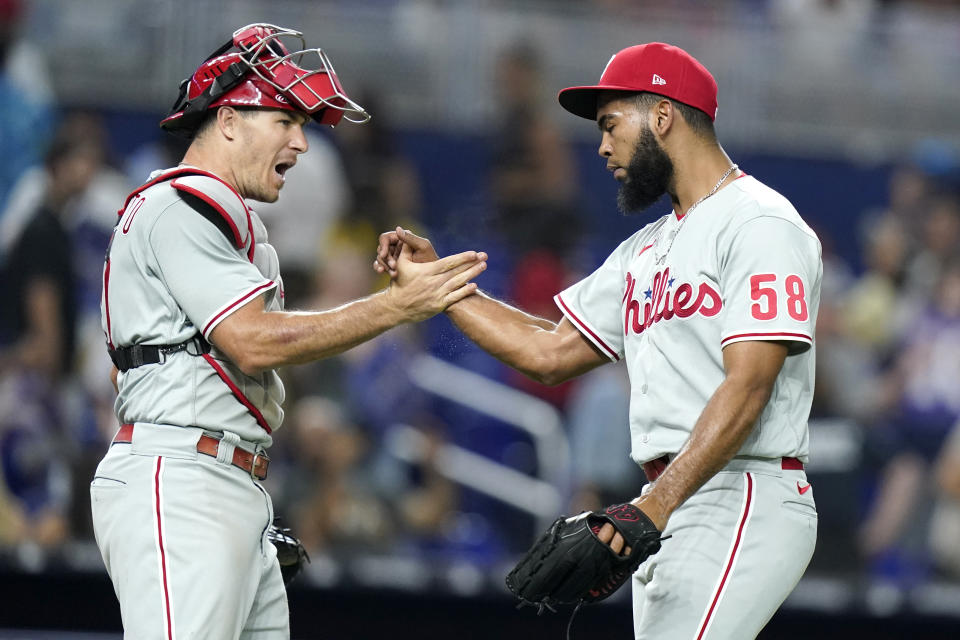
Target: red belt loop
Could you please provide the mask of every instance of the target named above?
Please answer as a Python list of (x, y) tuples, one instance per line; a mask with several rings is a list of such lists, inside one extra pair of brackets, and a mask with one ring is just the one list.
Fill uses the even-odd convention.
[[(270, 459), (265, 452), (251, 453), (239, 447), (235, 447), (232, 461), (233, 465), (245, 471), (255, 478), (261, 480), (266, 478)], [(202, 434), (197, 444), (197, 452), (216, 458), (220, 443), (218, 439), (205, 434)], [(122, 424), (112, 441), (113, 444), (128, 444), (132, 442), (134, 424)]]
[(114, 443), (131, 443), (134, 424), (122, 424), (112, 441)]
[(804, 464), (798, 459), (794, 457), (783, 457), (781, 466), (782, 470), (804, 470)]

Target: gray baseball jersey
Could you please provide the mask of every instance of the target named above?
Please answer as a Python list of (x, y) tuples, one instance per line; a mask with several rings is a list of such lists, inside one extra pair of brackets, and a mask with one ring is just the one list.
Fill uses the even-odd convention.
[[(102, 302), (102, 325), (110, 346), (124, 347), (135, 344), (168, 345), (181, 343), (200, 332), (207, 340), (215, 327), (233, 312), (258, 295), (265, 295), (267, 310), (282, 310), (283, 299), (277, 254), (267, 242), (266, 230), (257, 216), (231, 187), (212, 174), (169, 176), (183, 168), (153, 173), (150, 183), (130, 196), (114, 233), (105, 272)], [(139, 422), (200, 427), (209, 431), (230, 430), (248, 442), (270, 446), (270, 433), (282, 423), (283, 385), (274, 370), (249, 377), (215, 349), (200, 358), (182, 351), (168, 355), (164, 363), (146, 365), (119, 373), (116, 413), (121, 423)], [(214, 225), (183, 200), (190, 197), (202, 200), (221, 216)], [(218, 226), (229, 232), (231, 240)]]
[(643, 640), (667, 637), (738, 640), (755, 637), (800, 579), (812, 555), (816, 538), (817, 518), (813, 493), (800, 463), (808, 454), (807, 419), (812, 399), (814, 376), (814, 332), (822, 273), (819, 241), (786, 199), (751, 177), (740, 177), (681, 218), (672, 213), (648, 225), (621, 244), (596, 272), (554, 297), (566, 317), (611, 360), (625, 359), (631, 382), (630, 425), (633, 460), (642, 463), (678, 453), (706, 405), (724, 379), (723, 347), (745, 339), (789, 342), (789, 354), (777, 378), (769, 401), (738, 455), (669, 517), (662, 550), (644, 563), (633, 577), (635, 639)]
[(805, 461), (808, 454), (807, 420), (812, 400), (814, 373), (813, 339), (822, 271), (819, 240), (786, 199), (750, 176), (743, 176), (703, 202), (684, 219), (672, 213), (648, 225), (622, 243), (594, 273), (554, 297), (566, 317), (611, 360), (625, 359), (631, 382), (630, 423), (633, 459), (640, 463), (680, 451), (705, 405), (724, 378), (722, 348), (730, 343), (747, 340), (789, 341), (791, 353), (777, 379), (770, 401), (739, 454), (766, 458), (795, 457)]
[[(99, 465), (90, 490), (95, 537), (119, 600), (126, 637), (167, 640), (183, 637), (234, 640), (238, 638), (289, 639), (287, 600), (276, 552), (265, 534), (273, 517), (271, 498), (250, 473), (234, 463), (237, 448), (252, 455), (271, 443), (271, 433), (282, 421), (283, 386), (273, 370), (254, 377), (245, 375), (214, 347), (209, 353), (176, 351), (157, 363), (143, 364), (119, 373), (116, 412), (123, 427)], [(259, 220), (235, 190), (217, 176), (194, 168), (185, 167), (158, 172), (126, 200), (113, 235), (103, 273), (102, 324), (111, 349), (139, 345), (177, 345), (200, 334), (207, 339), (219, 323), (256, 296), (264, 295), (267, 310), (281, 310), (283, 298), (278, 259)], [(215, 431), (216, 455), (201, 453), (198, 444)]]

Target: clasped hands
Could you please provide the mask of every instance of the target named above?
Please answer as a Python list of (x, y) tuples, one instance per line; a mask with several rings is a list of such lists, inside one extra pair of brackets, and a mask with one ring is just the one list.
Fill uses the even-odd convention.
[(452, 304), (475, 293), (478, 287), (471, 281), (486, 269), (487, 253), (470, 251), (439, 258), (430, 241), (398, 226), (393, 230), (380, 235), (377, 250), (377, 257), (372, 266), (379, 273), (389, 273), (391, 280), (387, 293), (393, 305), (410, 321), (420, 321), (439, 313)]

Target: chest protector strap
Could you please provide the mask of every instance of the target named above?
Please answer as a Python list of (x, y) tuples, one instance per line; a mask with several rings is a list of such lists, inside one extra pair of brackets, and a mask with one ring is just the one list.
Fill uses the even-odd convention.
[[(250, 212), (240, 195), (216, 175), (193, 167), (181, 167), (161, 173), (131, 193), (118, 213), (122, 216), (130, 202), (137, 195), (158, 184), (169, 181), (188, 205), (213, 223), (227, 238), (236, 249), (243, 252), (249, 260), (253, 261), (256, 240)], [(144, 365), (164, 362), (168, 354), (185, 351), (191, 355), (198, 356), (209, 353), (212, 347), (199, 332), (194, 336), (180, 344), (166, 345), (146, 345), (140, 344), (124, 347), (115, 347), (109, 343), (108, 351), (112, 361), (121, 372)], [(109, 264), (110, 259), (110, 245), (105, 260)]]
[(256, 242), (251, 214), (245, 203), (238, 193), (231, 187), (213, 174), (192, 174), (175, 177), (170, 184), (179, 194), (182, 200), (214, 224), (227, 238), (236, 249), (245, 253), (248, 260), (253, 261), (254, 250)]
[(254, 226), (250, 212), (241, 196), (234, 189), (215, 174), (193, 167), (178, 167), (159, 174), (130, 194), (118, 212), (118, 217), (122, 216), (132, 199), (141, 193), (158, 184), (169, 181), (171, 185), (188, 205), (213, 223), (227, 238), (236, 249), (245, 253), (248, 259), (252, 261), (256, 241), (254, 237)]
[(111, 360), (120, 371), (124, 371), (148, 364), (164, 363), (168, 354), (184, 351), (193, 356), (199, 356), (210, 352), (212, 346), (199, 333), (193, 337), (181, 343), (173, 345), (145, 345), (139, 344), (128, 347), (121, 347), (108, 350)]

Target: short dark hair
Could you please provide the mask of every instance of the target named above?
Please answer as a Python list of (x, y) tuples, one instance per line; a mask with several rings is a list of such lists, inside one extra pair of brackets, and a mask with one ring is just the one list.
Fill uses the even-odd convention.
[(213, 123), (216, 119), (216, 115), (219, 110), (219, 107), (214, 109), (209, 109), (205, 114), (193, 133), (192, 138), (196, 139), (200, 137), (208, 130), (212, 127)]
[(635, 95), (635, 102), (638, 109), (642, 110), (647, 109), (661, 100), (667, 99), (681, 115), (696, 135), (704, 139), (715, 141), (716, 137), (713, 121), (706, 113), (696, 108), (662, 95), (650, 92), (640, 92)]
[[(212, 128), (217, 116), (217, 114), (221, 107), (218, 107), (207, 110), (202, 119), (193, 133), (192, 138), (197, 139), (208, 130)], [(232, 107), (243, 117), (249, 117), (252, 113), (263, 109), (253, 106), (243, 106), (241, 107)]]

